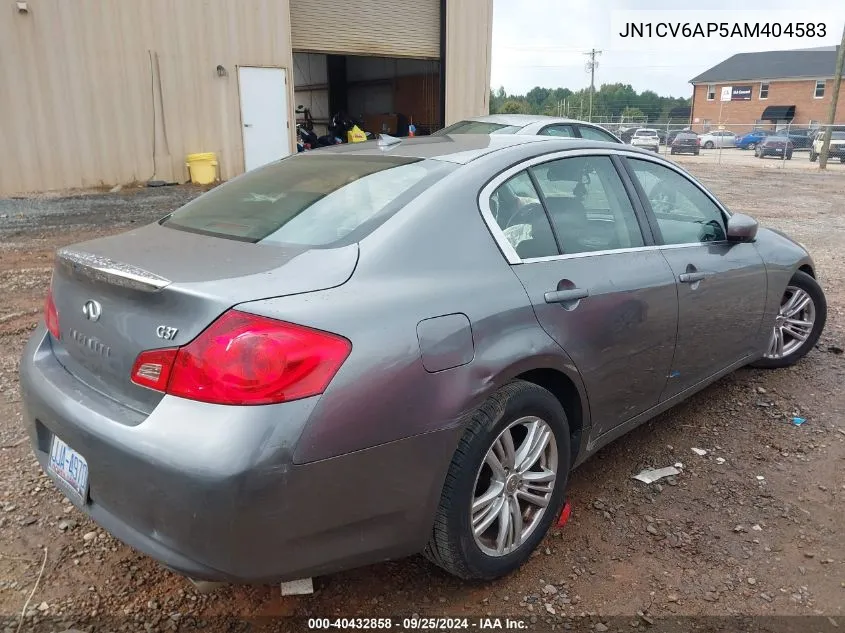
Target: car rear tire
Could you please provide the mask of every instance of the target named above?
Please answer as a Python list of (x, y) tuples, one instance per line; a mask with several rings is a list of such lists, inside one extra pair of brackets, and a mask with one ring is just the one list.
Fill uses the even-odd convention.
[(826, 298), (822, 289), (813, 277), (801, 271), (797, 271), (790, 281), (781, 300), (779, 311), (768, 340), (769, 341), (764, 357), (752, 364), (762, 368), (779, 368), (793, 365), (806, 355), (817, 342), (826, 322), (827, 310)]
[(786, 156), (786, 160), (791, 160), (792, 158), (792, 153), (788, 153)]
[[(570, 436), (567, 418), (562, 406), (552, 393), (533, 383), (517, 380), (504, 385), (469, 416), (468, 425), (454, 455), (445, 481), (430, 540), (423, 553), (429, 560), (454, 575), (464, 579), (489, 580), (506, 575), (525, 563), (559, 515), (565, 500), (565, 492), (570, 466)], [(516, 536), (516, 524), (520, 527), (518, 540)]]
[(706, 143), (705, 141), (704, 148), (707, 149), (713, 149), (714, 147), (714, 143), (711, 141), (707, 141)]
[(816, 162), (818, 155), (811, 149), (809, 154), (809, 158), (810, 162)]
[(692, 153), (696, 156), (699, 156), (700, 152), (697, 150), (696, 150)]

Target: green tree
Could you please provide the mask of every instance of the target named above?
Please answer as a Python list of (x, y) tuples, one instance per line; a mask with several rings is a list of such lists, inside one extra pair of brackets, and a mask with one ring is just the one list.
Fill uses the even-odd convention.
[(621, 113), (621, 117), (626, 121), (640, 121), (646, 116), (640, 108), (628, 106)]
[(508, 114), (523, 114), (530, 113), (530, 105), (525, 101), (511, 98), (504, 102), (500, 110), (501, 113)]

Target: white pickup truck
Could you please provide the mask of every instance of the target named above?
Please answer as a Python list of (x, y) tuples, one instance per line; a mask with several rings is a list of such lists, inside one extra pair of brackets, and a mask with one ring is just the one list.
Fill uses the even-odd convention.
[[(828, 157), (833, 158), (838, 157), (841, 163), (845, 163), (845, 132), (841, 131), (832, 131)], [(820, 154), (823, 142), (824, 135), (820, 132), (814, 141), (810, 149), (809, 158), (811, 162), (815, 162)]]

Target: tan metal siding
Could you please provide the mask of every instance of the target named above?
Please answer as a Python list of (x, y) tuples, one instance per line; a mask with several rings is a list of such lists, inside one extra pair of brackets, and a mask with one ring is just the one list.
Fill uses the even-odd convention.
[(290, 0), (293, 49), (298, 51), (395, 57), (440, 58), (440, 19), (439, 0), (349, 0), (339, 3), (335, 0)]
[[(293, 126), (293, 87), (288, 0), (29, 0), (30, 13), (20, 14), (7, 4), (0, 19), (0, 194), (145, 181), (153, 175), (153, 137), (156, 145), (156, 178), (177, 182), (188, 178), (183, 159), (188, 152), (211, 151), (218, 153), (222, 178), (230, 178), (244, 170), (236, 65), (276, 66), (288, 69), (289, 120)], [(228, 71), (226, 78), (217, 76), (218, 63)]]
[(445, 124), (449, 125), (464, 118), (488, 114), (491, 67), (492, 26), (493, 16), (493, 0), (446, 0), (446, 81)]

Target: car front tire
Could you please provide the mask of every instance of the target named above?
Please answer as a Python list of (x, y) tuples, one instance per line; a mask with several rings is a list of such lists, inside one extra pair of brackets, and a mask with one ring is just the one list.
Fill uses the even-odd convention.
[(767, 347), (763, 357), (752, 365), (763, 368), (779, 368), (794, 365), (814, 347), (826, 323), (827, 307), (825, 295), (817, 281), (811, 276), (801, 271), (797, 271), (790, 281), (781, 299), (779, 311), (769, 336)]
[(748, 144), (747, 149), (754, 150), (756, 149), (756, 144), (752, 142)]
[(705, 141), (704, 148), (707, 149), (713, 149), (714, 147), (714, 143), (711, 141), (707, 141), (706, 143)]
[(817, 158), (818, 158), (818, 154), (816, 154), (811, 148), (810, 152), (809, 157), (810, 162), (816, 162)]
[(430, 540), (423, 553), (428, 559), (450, 573), (463, 579), (490, 580), (506, 575), (526, 562), (562, 509), (570, 466), (570, 436), (567, 418), (562, 406), (553, 394), (536, 384), (518, 380), (505, 385), (489, 397), (479, 408), (469, 415), (468, 424), (454, 455), (445, 481)]

